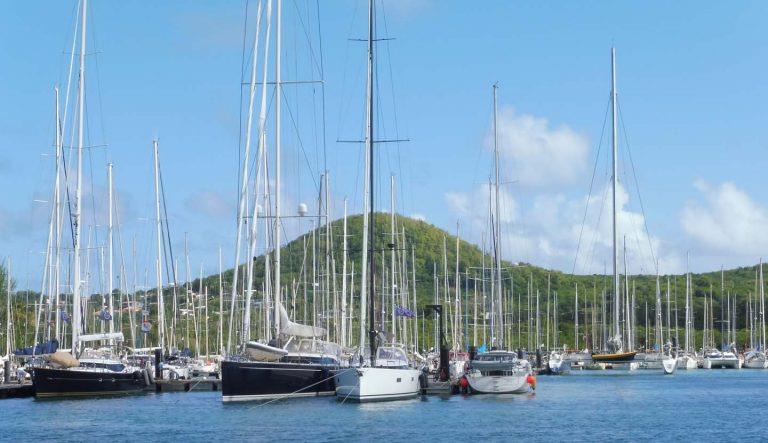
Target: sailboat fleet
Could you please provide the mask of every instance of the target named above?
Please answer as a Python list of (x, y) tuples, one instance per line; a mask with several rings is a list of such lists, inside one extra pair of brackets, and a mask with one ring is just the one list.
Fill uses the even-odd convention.
[[(154, 204), (154, 290), (147, 281), (140, 291), (135, 268), (133, 288), (128, 287), (124, 262), (115, 263), (115, 243), (120, 243), (113, 180), (113, 163), (107, 163), (108, 191), (105, 247), (92, 247), (90, 229), (83, 215), (86, 138), (85, 106), (88, 0), (80, 0), (70, 70), (77, 73), (77, 81), (67, 83), (63, 109), (56, 88), (55, 171), (42, 289), (32, 309), (36, 320), (31, 347), (15, 349), (11, 280), (10, 261), (6, 264), (4, 382), (30, 380), (37, 397), (103, 396), (154, 391), (162, 380), (212, 382), (224, 402), (273, 401), (297, 397), (336, 396), (341, 403), (408, 400), (428, 393), (525, 394), (535, 390), (537, 374), (565, 375), (580, 370), (651, 370), (670, 375), (699, 368), (768, 369), (762, 261), (755, 272), (755, 289), (746, 302), (727, 292), (722, 274), (719, 297), (696, 292), (691, 273), (686, 271), (682, 315), (678, 307), (677, 278), (663, 286), (657, 261), (651, 322), (646, 300), (643, 343), (638, 339), (637, 294), (627, 268), (625, 243), (623, 276), (621, 270), (617, 197), (619, 128), (615, 50), (611, 49), (611, 284), (597, 280), (573, 287), (573, 332), (564, 329), (558, 292), (567, 293), (561, 285), (553, 289), (549, 273), (545, 292), (527, 269), (504, 263), (500, 188), (502, 184), (497, 102), (498, 84), (493, 85), (493, 166), (488, 188), (488, 249), (483, 245), (480, 268), (461, 263), (461, 242), (457, 223), (454, 272), (450, 279), (447, 238), (443, 237), (441, 273), (437, 263), (417, 264), (416, 249), (427, 246), (412, 239), (397, 213), (395, 175), (390, 176), (389, 224), (377, 197), (382, 195), (377, 145), (390, 142), (378, 128), (381, 118), (377, 81), (377, 5), (369, 0), (367, 14), (365, 112), (364, 160), (361, 229), (351, 233), (345, 199), (342, 219), (334, 223), (328, 170), (316, 182), (317, 214), (310, 215), (307, 204), (298, 204), (297, 216), (285, 210), (282, 121), (289, 98), (283, 86), (314, 82), (283, 81), (283, 1), (259, 0), (251, 50), (242, 160), (240, 166), (235, 244), (231, 271), (225, 273), (221, 251), (214, 286), (201, 274), (194, 289), (186, 237), (184, 256), (187, 283), (179, 283), (178, 264), (173, 256), (157, 138), (152, 141)], [(417, 265), (432, 269), (434, 304), (420, 305)], [(97, 294), (90, 285), (92, 249), (98, 249), (106, 287)], [(285, 224), (303, 223), (299, 254), (287, 248)], [(748, 347), (737, 350), (738, 304), (747, 307), (742, 322), (748, 330)], [(351, 260), (350, 238), (359, 243), (360, 262)], [(69, 103), (71, 88), (77, 92), (72, 107)], [(120, 287), (114, 288), (116, 268), (120, 276)], [(572, 337), (572, 348), (560, 337)], [(717, 344), (716, 323), (722, 327)]]

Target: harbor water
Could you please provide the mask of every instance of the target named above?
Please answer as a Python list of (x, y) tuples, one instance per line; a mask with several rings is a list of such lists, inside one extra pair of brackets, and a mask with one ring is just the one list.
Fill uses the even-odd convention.
[(754, 441), (768, 439), (768, 429), (763, 425), (762, 414), (768, 407), (768, 370), (695, 370), (664, 377), (657, 371), (614, 372), (610, 371), (587, 371), (552, 377), (539, 376), (536, 392), (526, 395), (425, 397), (407, 401), (365, 404), (342, 403), (334, 397), (293, 399), (264, 404), (256, 403), (222, 404), (220, 392), (181, 392), (98, 399), (53, 400), (17, 399), (0, 402), (1, 439), (76, 441), (206, 441), (225, 440), (248, 441), (284, 440), (295, 441), (389, 441), (444, 440), (467, 441), (478, 439), (497, 441), (521, 440), (550, 441), (594, 439), (621, 441), (656, 440), (719, 441), (745, 439)]

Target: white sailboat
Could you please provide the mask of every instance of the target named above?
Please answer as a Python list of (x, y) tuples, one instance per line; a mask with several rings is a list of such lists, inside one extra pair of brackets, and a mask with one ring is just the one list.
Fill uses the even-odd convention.
[[(745, 353), (743, 367), (750, 369), (764, 369), (768, 368), (768, 359), (766, 359), (765, 349), (766, 341), (765, 312), (764, 285), (762, 259), (760, 259), (759, 276), (758, 282), (759, 286), (759, 323), (757, 347), (753, 340), (752, 347), (753, 349)], [(754, 332), (754, 323), (751, 328)], [(754, 333), (749, 335), (754, 338)]]
[[(673, 349), (671, 337), (672, 332), (671, 327), (670, 310), (670, 285), (669, 278), (667, 278), (667, 289), (666, 293), (667, 311), (667, 330), (668, 338), (666, 344), (666, 350), (663, 354), (662, 360), (661, 362), (664, 373), (670, 375), (676, 372), (678, 364), (677, 352)], [(663, 340), (663, 333), (662, 338)]]
[[(499, 326), (497, 333), (492, 326), (492, 343), (502, 349), (479, 354), (472, 359), (466, 372), (466, 377), (472, 392), (490, 394), (517, 393), (524, 393), (530, 390), (529, 378), (532, 374), (531, 364), (526, 359), (519, 359), (515, 352), (503, 350), (504, 342), (503, 326)], [(501, 267), (501, 255), (499, 233), (499, 158), (497, 124), (497, 92), (498, 86), (493, 84), (494, 132), (495, 206), (491, 207), (491, 220), (494, 225), (493, 231), (494, 269), (491, 286), (492, 300), (498, 300), (499, 312), (494, 309), (491, 315), (491, 324), (502, 324), (503, 313)]]
[[(339, 371), (335, 377), (336, 394), (339, 399), (360, 402), (400, 400), (416, 397), (420, 391), (419, 375), (420, 371), (412, 366), (404, 349), (396, 345), (378, 346), (380, 338), (375, 326), (375, 251), (372, 246), (375, 240), (374, 171), (374, 84), (375, 0), (369, 0), (368, 21), (367, 97), (366, 108), (367, 125), (366, 132), (366, 181), (364, 195), (365, 203), (362, 246), (363, 256), (363, 272), (361, 282), (361, 308), (359, 366)], [(366, 331), (370, 353), (368, 362), (363, 358)], [(366, 303), (367, 313), (368, 331), (365, 330)]]
[[(681, 353), (678, 354), (678, 369), (689, 370), (698, 369), (697, 357), (694, 351), (694, 344), (692, 343), (693, 335), (693, 313), (691, 303), (691, 286), (692, 286), (690, 273), (687, 269), (686, 275), (685, 312), (684, 346)], [(687, 264), (689, 261), (687, 257)]]

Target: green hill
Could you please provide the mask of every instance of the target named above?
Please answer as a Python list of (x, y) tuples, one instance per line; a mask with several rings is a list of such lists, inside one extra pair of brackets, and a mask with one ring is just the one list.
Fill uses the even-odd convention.
[[(554, 313), (554, 297), (557, 292), (559, 343), (574, 346), (574, 303), (577, 284), (579, 289), (580, 347), (584, 347), (584, 324), (589, 323), (588, 332), (599, 334), (603, 290), (610, 296), (612, 283), (609, 275), (573, 275), (524, 263), (512, 263), (503, 261), (503, 272), (505, 303), (512, 302), (513, 311), (507, 320), (513, 323), (507, 338), (515, 345), (528, 346), (528, 319), (529, 292), (531, 299), (531, 317), (535, 318), (535, 293), (539, 291), (539, 300), (542, 344), (555, 345), (553, 320), (548, 328), (546, 317), (548, 299), (550, 312)], [(396, 219), (397, 231), (405, 233), (406, 244), (397, 243), (398, 253), (405, 253), (409, 283), (411, 279), (411, 247), (414, 252), (418, 307), (434, 302), (434, 269), (437, 269), (441, 297), (444, 296), (443, 243), (446, 242), (447, 272), (451, 298), (454, 293), (456, 261), (456, 236), (428, 223), (398, 215)], [(729, 302), (720, 291), (720, 271), (692, 275), (695, 325), (699, 335), (696, 339), (697, 347), (701, 342), (704, 302), (712, 284), (715, 328), (719, 328), (722, 308), (725, 318)], [(649, 346), (653, 345), (653, 327), (655, 319), (655, 275), (630, 275), (630, 291), (635, 290), (636, 344), (641, 347), (645, 342), (645, 328), (646, 302), (648, 307)], [(740, 346), (747, 339), (745, 314), (748, 294), (755, 292), (755, 266), (724, 271), (725, 293), (736, 297), (736, 312)], [(472, 315), (475, 291), (482, 297), (481, 271), (483, 264), (483, 254), (480, 247), (462, 240), (460, 244), (459, 267), (462, 278), (462, 298)], [(282, 250), (282, 284), (287, 287), (297, 284), (301, 289), (302, 276), (300, 272), (304, 255), (305, 241), (307, 246), (308, 281), (311, 287), (311, 257), (312, 231), (288, 243)], [(667, 278), (670, 282), (673, 317), (677, 303), (677, 323), (681, 331), (684, 324), (685, 275), (662, 275), (662, 317), (666, 319), (665, 293)], [(355, 263), (355, 292), (359, 296), (362, 231), (362, 215), (348, 217), (348, 260)], [(390, 214), (378, 213), (376, 217), (377, 235), (374, 245), (377, 255), (377, 269), (389, 272), (390, 230)], [(336, 220), (330, 224), (331, 251), (337, 276), (341, 274), (343, 220)], [(315, 233), (320, 286), (324, 285), (326, 227), (322, 226)], [(265, 265), (264, 256), (254, 258), (254, 289), (262, 288)], [(204, 278), (204, 284), (216, 293), (218, 286), (218, 274)], [(225, 294), (229, 293), (232, 277), (231, 269), (224, 274)], [(468, 341), (473, 339), (473, 327), (469, 324)], [(493, 258), (485, 256), (486, 267), (490, 267)], [(535, 322), (532, 318), (530, 335), (534, 334)], [(300, 300), (304, 293), (299, 288), (296, 299)], [(715, 333), (715, 343), (720, 343), (718, 329)], [(490, 292), (490, 283), (486, 281), (486, 292)], [(549, 341), (545, 338), (547, 328), (550, 332)], [(597, 324), (592, 328), (593, 313)], [(337, 292), (342, 287), (337, 279)], [(465, 281), (467, 271), (471, 278)]]
[[(505, 339), (514, 346), (535, 346), (535, 294), (539, 294), (541, 344), (555, 346), (554, 321), (547, 321), (547, 312), (553, 313), (556, 292), (559, 344), (574, 345), (574, 303), (577, 284), (579, 289), (579, 344), (581, 348), (601, 335), (602, 294), (611, 292), (611, 277), (602, 275), (573, 275), (524, 263), (511, 263), (504, 261), (503, 266), (504, 296), (508, 314)], [(441, 299), (445, 301), (443, 244), (446, 243), (447, 277), (451, 300), (455, 295), (456, 236), (428, 223), (398, 215), (396, 219), (397, 229), (406, 241), (398, 240), (396, 247), (400, 259), (405, 259), (408, 280), (406, 286), (412, 286), (414, 270), (419, 310), (434, 301), (435, 270), (436, 268)], [(289, 305), (295, 295), (296, 320), (302, 321), (304, 313), (304, 276), (301, 272), (306, 247), (307, 312), (312, 312), (311, 300), (312, 288), (317, 288), (317, 304), (321, 304), (327, 280), (333, 292), (334, 280), (326, 277), (326, 265), (336, 277), (335, 290), (341, 292), (342, 242), (343, 220), (336, 220), (328, 226), (329, 237), (325, 225), (315, 231), (317, 286), (312, 286), (312, 231), (286, 244), (282, 250), (282, 281), (284, 298)], [(700, 347), (705, 299), (713, 288), (714, 323), (718, 328), (735, 296), (739, 347), (748, 340), (746, 313), (749, 294), (755, 292), (755, 272), (757, 265), (724, 271), (725, 293), (731, 295), (731, 302), (720, 292), (720, 271), (692, 275), (696, 338), (696, 345)], [(475, 293), (479, 304), (478, 312), (482, 313), (482, 281), (483, 253), (477, 246), (461, 240), (459, 266), (461, 275), (462, 303), (469, 315), (465, 320), (467, 340), (472, 345), (474, 334), (472, 319)], [(636, 345), (645, 345), (646, 302), (648, 307), (649, 345), (653, 344), (653, 327), (655, 319), (655, 275), (634, 275), (629, 277), (631, 290), (635, 291)], [(39, 294), (27, 291), (14, 294), (14, 325), (16, 346), (32, 343), (35, 315), (32, 307)], [(360, 266), (362, 259), (362, 215), (348, 217), (348, 243), (349, 275), (354, 270), (355, 318), (359, 316)], [(373, 244), (377, 254), (377, 290), (380, 295), (382, 271), (389, 272), (391, 244), (389, 214), (376, 214), (377, 235)], [(202, 281), (209, 293), (207, 325), (210, 349), (217, 349), (219, 313), (219, 275), (210, 275)], [(661, 276), (663, 292), (668, 278), (672, 289), (672, 312), (681, 330), (684, 325), (685, 276), (680, 275)], [(264, 282), (265, 256), (254, 257), (254, 317), (252, 337), (260, 336), (257, 312)], [(181, 317), (176, 324), (180, 347), (195, 328), (188, 317)], [(228, 313), (233, 270), (229, 269), (223, 274), (225, 301), (224, 311)], [(171, 317), (173, 287), (165, 287), (164, 291), (166, 302), (166, 319)], [(156, 290), (149, 290), (146, 299), (153, 317), (156, 313)], [(184, 290), (177, 292), (180, 311), (186, 308)], [(129, 340), (128, 315), (120, 315), (126, 336)], [(326, 239), (330, 237), (329, 254), (335, 261), (326, 262)], [(205, 328), (200, 315), (200, 331), (201, 349)], [(482, 341), (482, 320), (478, 320), (478, 342)], [(89, 298), (94, 306), (101, 306), (100, 296)], [(419, 345), (431, 346), (432, 334), (426, 333), (426, 342)], [(5, 291), (0, 291), (0, 303), (5, 306)], [(720, 331), (716, 330), (714, 343), (720, 344)], [(493, 258), (485, 255), (485, 264), (489, 268)], [(148, 341), (155, 344), (155, 327)], [(196, 292), (200, 282), (196, 279), (191, 286)], [(241, 297), (236, 318), (243, 312)], [(490, 300), (490, 283), (486, 280), (486, 292)], [(245, 271), (242, 265), (240, 275), (243, 282)], [(429, 319), (424, 331), (431, 331)], [(136, 299), (143, 300), (145, 294), (139, 293)], [(235, 334), (241, 322), (235, 321)], [(666, 304), (661, 311), (666, 319)], [(4, 277), (0, 266), (0, 283)], [(605, 311), (612, 312), (609, 304)]]

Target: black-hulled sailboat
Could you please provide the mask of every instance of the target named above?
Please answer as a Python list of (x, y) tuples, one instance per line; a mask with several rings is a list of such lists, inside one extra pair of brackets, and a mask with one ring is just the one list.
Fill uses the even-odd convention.
[[(84, 143), (84, 113), (86, 34), (87, 0), (80, 2), (80, 46), (79, 61), (77, 137), (77, 177), (75, 201), (71, 219), (74, 248), (73, 257), (73, 295), (72, 344), (70, 352), (60, 351), (41, 356), (40, 363), (34, 365), (31, 370), (36, 397), (73, 396), (96, 396), (142, 392), (150, 383), (150, 377), (146, 370), (130, 366), (121, 361), (116, 347), (123, 341), (123, 333), (113, 331), (111, 309), (104, 308), (98, 317), (103, 321), (109, 323), (109, 332), (97, 334), (83, 335), (83, 315), (81, 267), (81, 218), (82, 196), (82, 166)], [(86, 344), (109, 343), (109, 345), (100, 349), (84, 349)], [(57, 138), (57, 153), (61, 150), (60, 124), (56, 121)]]
[[(292, 322), (281, 303), (281, 164), (281, 110), (283, 98), (281, 75), (281, 0), (276, 0), (275, 104), (274, 190), (267, 190), (266, 169), (266, 135), (267, 73), (272, 12), (272, 0), (267, 0), (265, 18), (266, 31), (261, 30), (261, 1), (253, 46), (248, 112), (242, 169), (242, 180), (239, 198), (235, 261), (232, 284), (232, 299), (227, 350), (229, 354), (221, 363), (222, 389), (222, 402), (276, 399), (286, 397), (330, 395), (336, 393), (333, 376), (339, 368), (341, 349), (340, 345), (320, 339), (327, 336), (327, 329)], [(247, 260), (245, 285), (238, 295), (241, 253), (244, 231), (248, 231), (246, 248), (247, 257), (254, 257), (257, 243), (256, 226), (263, 220), (271, 237), (272, 252), (265, 254), (265, 283), (260, 315), (263, 320), (262, 341), (252, 341), (250, 337), (251, 306), (253, 291), (254, 260)], [(253, 159), (250, 151), (255, 92), (259, 62), (263, 68), (261, 86), (261, 106), (258, 118), (258, 154)], [(243, 321), (237, 349), (232, 349), (233, 321), (239, 294), (244, 297)], [(256, 162), (255, 192), (248, 192), (250, 167)], [(264, 38), (262, 53), (259, 55), (259, 36)], [(271, 195), (275, 198), (258, 201), (259, 195)], [(253, 208), (253, 216), (244, 212), (247, 207)], [(305, 215), (306, 209), (300, 209), (300, 215)], [(253, 201), (248, 201), (248, 195), (253, 196)], [(261, 213), (262, 209), (273, 214)]]

